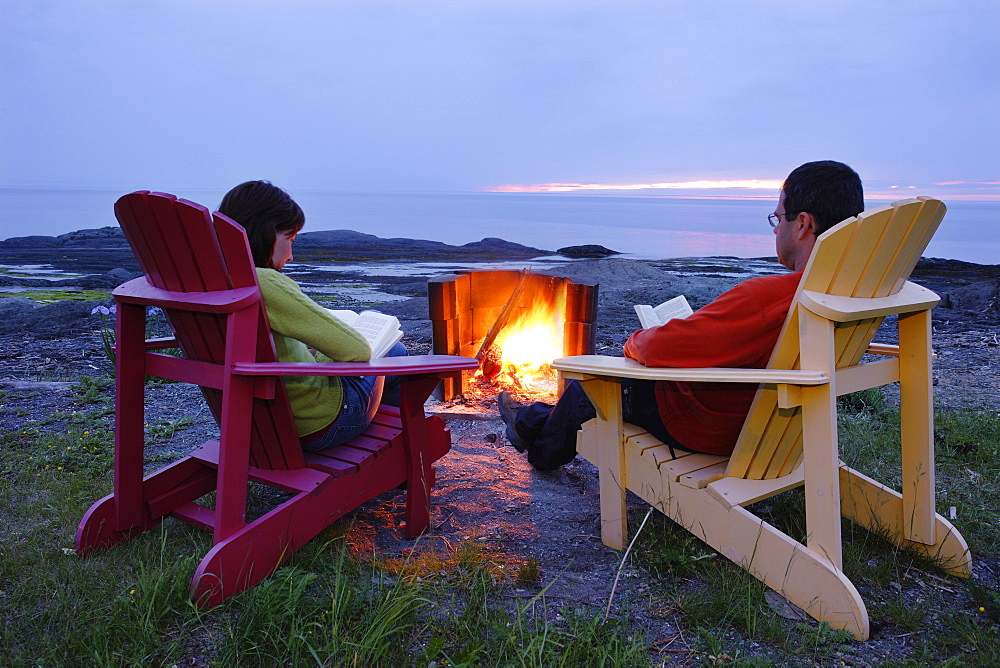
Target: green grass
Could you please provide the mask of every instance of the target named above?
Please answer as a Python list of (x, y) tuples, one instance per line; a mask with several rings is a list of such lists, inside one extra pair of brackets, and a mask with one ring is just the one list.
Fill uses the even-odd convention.
[(101, 290), (44, 290), (26, 289), (18, 292), (0, 292), (0, 298), (23, 297), (41, 304), (46, 304), (64, 301), (97, 301), (106, 299), (110, 297), (110, 292)]
[[(171, 520), (130, 542), (82, 560), (72, 550), (75, 527), (90, 503), (110, 491), (112, 435), (107, 428), (106, 398), (95, 397), (102, 384), (84, 380), (76, 388), (77, 412), (63, 412), (14, 432), (0, 433), (0, 502), (3, 539), (0, 543), (0, 640), (6, 665), (171, 665), (191, 662), (224, 665), (345, 665), (368, 666), (422, 665), (648, 665), (645, 638), (617, 624), (567, 608), (555, 615), (542, 598), (527, 602), (502, 596), (506, 587), (539, 579), (538, 565), (528, 560), (514, 568), (493, 558), (473, 539), (436, 558), (375, 561), (352, 556), (346, 540), (348, 526), (336, 525), (295, 554), (286, 566), (258, 586), (210, 610), (200, 610), (189, 601), (188, 586), (197, 561), (211, 546), (210, 535)], [(164, 436), (179, 424), (150, 427), (152, 437)], [(252, 504), (268, 500), (263, 493), (252, 495)]]
[[(702, 654), (746, 662), (746, 643), (762, 644), (780, 655), (790, 655), (823, 664), (864, 656), (865, 645), (812, 620), (798, 623), (778, 617), (765, 600), (767, 588), (662, 515), (638, 541), (634, 562), (658, 577), (665, 591), (662, 608), (679, 612), (685, 628), (696, 634)], [(885, 537), (844, 520), (844, 572), (860, 589), (878, 636), (916, 636), (903, 663), (945, 662), (995, 664), (1000, 650), (996, 642), (1000, 620), (1000, 592), (981, 582), (945, 576), (933, 559), (896, 547)], [(955, 508), (954, 524), (968, 541), (975, 560), (984, 558), (995, 565), (1000, 552), (1000, 524), (995, 510), (1000, 504), (1000, 415), (990, 410), (949, 410), (936, 413), (936, 472), (939, 513), (948, 518)], [(841, 456), (851, 467), (898, 489), (900, 484), (899, 413), (877, 389), (842, 398), (840, 424)], [(803, 495), (796, 489), (753, 505), (752, 511), (802, 542), (806, 535)]]
[[(778, 616), (770, 590), (659, 513), (653, 513), (636, 542), (630, 564), (649, 586), (641, 596), (618, 591), (619, 617), (605, 620), (604, 607), (555, 606), (546, 598), (547, 586), (562, 574), (543, 573), (532, 559), (511, 561), (488, 552), (474, 536), (449, 550), (417, 550), (397, 557), (357, 554), (348, 546), (349, 525), (337, 523), (294, 555), (285, 567), (256, 587), (208, 611), (191, 604), (187, 589), (198, 558), (210, 548), (210, 535), (171, 520), (128, 543), (84, 560), (71, 553), (75, 528), (89, 504), (111, 490), (112, 443), (108, 381), (83, 378), (74, 388), (73, 407), (0, 435), (0, 639), (5, 665), (185, 665), (259, 665), (450, 666), (655, 665), (664, 660), (694, 665), (851, 664), (873, 662), (869, 646), (890, 654), (874, 662), (887, 665), (1000, 663), (1000, 594), (988, 582), (943, 576), (929, 560), (893, 547), (885, 538), (845, 522), (845, 571), (862, 591), (878, 634), (872, 644), (858, 643), (823, 624)], [(957, 509), (955, 523), (973, 546), (974, 558), (997, 564), (1000, 420), (994, 412), (956, 411), (937, 415), (939, 510)], [(876, 395), (850, 398), (841, 422), (843, 455), (856, 467), (880, 479), (898, 480), (898, 414)], [(794, 490), (755, 505), (752, 509), (799, 540), (805, 535), (802, 495)], [(675, 625), (675, 638), (646, 637), (635, 616)], [(183, 420), (150, 425), (150, 438), (166, 438), (189, 425)], [(273, 494), (255, 488), (250, 501), (255, 507), (273, 501)], [(517, 587), (538, 593), (530, 598), (510, 595)]]

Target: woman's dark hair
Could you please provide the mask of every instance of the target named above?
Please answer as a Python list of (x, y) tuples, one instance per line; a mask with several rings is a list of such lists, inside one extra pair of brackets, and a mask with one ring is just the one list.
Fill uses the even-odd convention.
[(794, 219), (801, 212), (811, 213), (815, 219), (817, 228), (815, 232), (817, 236), (846, 219), (862, 212), (864, 208), (862, 183), (857, 173), (847, 165), (836, 161), (825, 160), (806, 163), (791, 171), (783, 186), (786, 217)]
[(255, 266), (263, 268), (272, 268), (271, 259), (277, 234), (281, 232), (296, 232), (304, 226), (305, 220), (304, 213), (297, 203), (282, 189), (266, 181), (248, 181), (233, 188), (224, 197), (217, 210), (239, 224), (246, 230)]

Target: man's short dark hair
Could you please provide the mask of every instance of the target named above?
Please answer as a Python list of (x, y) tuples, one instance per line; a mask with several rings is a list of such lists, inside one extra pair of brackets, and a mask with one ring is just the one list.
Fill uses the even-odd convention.
[(829, 160), (806, 163), (793, 170), (786, 179), (783, 188), (785, 197), (784, 206), (789, 218), (793, 218), (802, 212), (808, 212), (815, 218), (817, 228), (815, 232), (817, 236), (838, 223), (850, 217), (855, 216), (864, 210), (863, 189), (860, 177), (854, 170), (845, 164)]

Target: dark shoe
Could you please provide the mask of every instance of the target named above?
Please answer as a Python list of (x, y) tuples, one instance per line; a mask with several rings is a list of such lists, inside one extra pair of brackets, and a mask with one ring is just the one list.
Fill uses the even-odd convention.
[(498, 395), (497, 400), (498, 409), (501, 418), (506, 425), (505, 436), (510, 444), (519, 452), (523, 453), (527, 450), (527, 446), (517, 434), (514, 426), (518, 412), (523, 406), (513, 399), (507, 391), (503, 391)]

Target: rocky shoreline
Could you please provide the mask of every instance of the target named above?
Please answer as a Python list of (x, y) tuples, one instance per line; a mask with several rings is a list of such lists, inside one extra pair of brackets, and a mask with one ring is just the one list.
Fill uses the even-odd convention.
[[(410, 320), (420, 321), (421, 298), (427, 297), (424, 277), (401, 275), (397, 268), (415, 263), (463, 264), (549, 260), (553, 268), (541, 271), (601, 283), (601, 327), (610, 346), (620, 337), (610, 332), (629, 332), (635, 327), (630, 306), (635, 303), (657, 303), (677, 294), (686, 294), (695, 309), (748, 275), (784, 271), (771, 259), (747, 260), (733, 257), (636, 260), (616, 256), (616, 251), (593, 245), (572, 246), (554, 251), (532, 248), (493, 237), (460, 246), (425, 240), (382, 238), (348, 230), (303, 232), (295, 245), (296, 277), (305, 287), (362, 282), (375, 285), (381, 292), (418, 302), (393, 301), (393, 306), (382, 305), (383, 310), (401, 309)], [(0, 271), (0, 291), (16, 294), (18, 290), (106, 291), (139, 274), (139, 268), (119, 227), (107, 227), (59, 235), (18, 237), (0, 241), (0, 266), (47, 265), (65, 276), (39, 277)], [(1000, 319), (1000, 265), (981, 265), (954, 260), (922, 258), (911, 279), (941, 294), (942, 302), (935, 312), (935, 325), (951, 332), (994, 327)], [(0, 300), (0, 335), (25, 332), (42, 338), (64, 336), (94, 327), (86, 327), (92, 306), (69, 300), (41, 307), (20, 295)], [(350, 307), (350, 298), (323, 290), (317, 296), (329, 302)], [(561, 266), (554, 263), (560, 258), (574, 258)], [(360, 276), (358, 264), (369, 268)]]
[[(458, 246), (435, 241), (399, 238), (386, 239), (350, 230), (302, 232), (296, 239), (295, 252), (302, 261), (322, 263), (397, 261), (441, 261), (452, 260), (477, 261), (530, 259), (535, 257), (555, 255), (565, 250), (568, 257), (603, 257), (616, 252), (599, 246), (570, 247), (554, 251), (534, 248), (496, 238), (488, 238)], [(103, 228), (80, 230), (56, 236), (39, 235), (9, 238), (0, 242), (0, 264), (46, 264), (60, 270), (86, 274), (102, 274), (117, 268), (135, 272), (140, 270), (120, 227), (109, 226)]]
[[(1000, 402), (1000, 265), (979, 265), (957, 261), (924, 258), (919, 263), (911, 279), (937, 292), (943, 300), (933, 313), (935, 348), (939, 354), (935, 367), (939, 401), (949, 405), (997, 406)], [(686, 258), (655, 261), (614, 257), (557, 263), (558, 256), (549, 255), (552, 264), (542, 272), (599, 283), (598, 353), (615, 355), (638, 324), (632, 307), (636, 303), (657, 303), (683, 293), (696, 309), (748, 276), (785, 271), (772, 259), (747, 260), (732, 257)], [(61, 300), (43, 305), (14, 291), (0, 301), (0, 381), (68, 380), (101, 372), (104, 356), (98, 331), (112, 322), (93, 312), (95, 307), (114, 303), (108, 296), (96, 301)], [(340, 252), (327, 246), (314, 254), (309, 243), (296, 251), (296, 267), (289, 272), (319, 301), (334, 308), (363, 308), (373, 305), (400, 318), (406, 335), (404, 341), (414, 355), (431, 351), (431, 337), (425, 277), (399, 270), (413, 266), (413, 261), (374, 261), (327, 264), (320, 258)], [(65, 268), (76, 275), (56, 280), (0, 273), (0, 289), (46, 289), (67, 291), (93, 290), (106, 295), (112, 287), (139, 274), (137, 270), (118, 265), (101, 273), (85, 273), (95, 266)], [(420, 262), (440, 261), (444, 267), (474, 266), (484, 260), (485, 247), (492, 261), (526, 262), (537, 251), (498, 240), (485, 240), (466, 254), (450, 247), (420, 258)], [(83, 248), (88, 255), (101, 255), (100, 244), (123, 241), (119, 236), (94, 233), (82, 241), (69, 234), (62, 245)], [(380, 252), (400, 255), (401, 240), (381, 240)], [(11, 240), (0, 242), (0, 258), (11, 264)], [(14, 240), (13, 246), (25, 250), (36, 237)], [(889, 321), (878, 339), (891, 341), (894, 335)], [(368, 288), (363, 302), (350, 288), (362, 284)], [(416, 242), (412, 247), (425, 249), (439, 242)], [(49, 241), (32, 246), (40, 254)], [(353, 235), (368, 244), (367, 235)]]
[[(639, 260), (610, 256), (615, 251), (593, 246), (579, 246), (552, 252), (491, 238), (459, 247), (426, 240), (386, 239), (347, 230), (303, 233), (297, 242), (295, 263), (288, 271), (314, 298), (333, 308), (376, 307), (400, 318), (409, 348), (415, 353), (429, 352), (432, 343), (425, 284), (428, 273), (497, 262), (546, 264), (537, 271), (599, 283), (598, 352), (618, 355), (626, 338), (638, 325), (632, 308), (635, 303), (657, 303), (683, 293), (696, 309), (748, 276), (785, 271), (772, 258), (746, 259), (723, 257)], [(51, 237), (22, 237), (0, 241), (0, 264), (19, 266), (34, 264), (51, 266), (62, 275), (44, 277), (0, 271), (0, 289), (8, 295), (0, 300), (0, 379), (19, 380), (95, 373), (103, 354), (97, 332), (110, 322), (93, 313), (95, 306), (111, 306), (111, 298), (77, 302), (69, 296), (85, 299), (107, 295), (113, 287), (140, 274), (120, 229), (108, 227)], [(911, 279), (939, 293), (942, 303), (933, 311), (937, 375), (960, 378), (960, 392), (951, 403), (997, 404), (997, 341), (1000, 336), (1000, 265), (979, 265), (960, 261), (922, 258)], [(62, 299), (45, 305), (28, 298), (33, 290), (61, 291)], [(601, 257), (596, 259), (559, 260), (572, 256)], [(416, 266), (428, 266), (427, 272), (407, 271)], [(366, 286), (362, 297), (352, 286)], [(881, 338), (894, 336), (889, 325)]]

